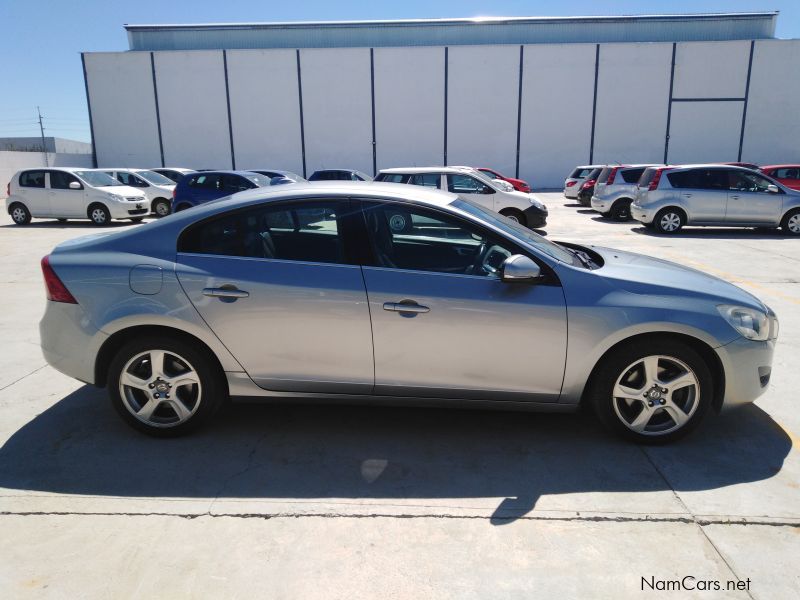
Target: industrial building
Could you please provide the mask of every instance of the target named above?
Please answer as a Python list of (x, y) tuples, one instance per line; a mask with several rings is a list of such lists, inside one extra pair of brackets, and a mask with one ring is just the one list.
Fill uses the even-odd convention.
[(97, 166), (179, 166), (197, 168), (282, 168), (306, 174), (321, 168), (350, 167), (370, 173), (385, 167), (454, 164), (492, 167), (506, 174), (529, 179), (537, 188), (556, 187), (575, 164), (741, 161), (767, 163), (800, 161), (800, 111), (796, 110), (800, 89), (800, 40), (774, 39), (777, 12), (613, 17), (513, 18), (301, 23), (182, 25), (127, 25), (129, 52), (85, 53), (82, 57)]

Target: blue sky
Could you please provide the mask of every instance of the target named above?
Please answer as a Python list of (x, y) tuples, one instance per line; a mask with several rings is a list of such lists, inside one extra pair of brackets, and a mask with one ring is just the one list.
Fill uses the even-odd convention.
[(605, 2), (579, 1), (441, 0), (437, 1), (407, 0), (400, 2), (305, 0), (298, 2), (267, 2), (256, 0), (228, 0), (221, 2), (166, 0), (46, 0), (34, 3), (17, 0), (0, 0), (0, 23), (4, 26), (0, 38), (0, 79), (4, 88), (0, 98), (0, 137), (39, 135), (35, 106), (41, 106), (47, 135), (90, 141), (90, 136), (80, 55), (81, 51), (122, 51), (128, 48), (124, 23), (181, 23), (314, 20), (429, 18), (491, 16), (554, 16), (642, 14), (655, 13), (742, 12), (779, 10), (777, 38), (800, 38), (800, 3), (795, 0), (705, 1), (672, 0), (668, 2), (620, 1)]

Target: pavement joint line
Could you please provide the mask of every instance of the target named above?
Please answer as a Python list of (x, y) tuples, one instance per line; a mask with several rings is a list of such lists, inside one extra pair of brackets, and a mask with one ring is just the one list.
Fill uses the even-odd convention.
[[(760, 521), (744, 519), (739, 520), (698, 518), (693, 516), (677, 517), (646, 517), (635, 518), (619, 516), (596, 516), (552, 517), (523, 515), (519, 516), (506, 516), (456, 515), (444, 513), (436, 514), (387, 513), (347, 514), (325, 512), (309, 513), (298, 512), (268, 513), (221, 513), (199, 512), (190, 513), (142, 512), (113, 512), (47, 511), (0, 511), (0, 517), (74, 516), (83, 517), (107, 516), (112, 517), (173, 517), (191, 520), (205, 517), (212, 518), (262, 519), (263, 520), (313, 518), (336, 519), (431, 519), (497, 521), (578, 522), (619, 523), (676, 523), (701, 526), (720, 525), (786, 527), (800, 529), (800, 523), (789, 521)], [(720, 556), (735, 577), (739, 578), (721, 554)], [(720, 554), (715, 545), (709, 540), (712, 547)]]
[(17, 379), (7, 384), (0, 388), (0, 392), (12, 386), (26, 378), (47, 367), (47, 364), (44, 364), (39, 367)]
[[(698, 526), (699, 530), (712, 548), (726, 566), (732, 575), (740, 582), (741, 579), (727, 559), (712, 540), (704, 528), (705, 524), (700, 522), (671, 484), (666, 476), (646, 450), (644, 447), (640, 446), (640, 450), (651, 465), (671, 491), (676, 500), (685, 510), (687, 514), (691, 515), (691, 521)], [(748, 589), (747, 596), (753, 600), (753, 596)], [(709, 524), (717, 524), (715, 523), (706, 523)]]

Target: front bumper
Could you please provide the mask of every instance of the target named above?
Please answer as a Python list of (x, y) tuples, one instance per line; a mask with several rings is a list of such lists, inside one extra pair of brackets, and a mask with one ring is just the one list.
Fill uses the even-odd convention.
[(542, 210), (534, 206), (531, 206), (523, 211), (526, 221), (526, 226), (531, 229), (544, 227), (547, 224), (548, 210)]
[(740, 338), (715, 349), (724, 369), (725, 375), (725, 393), (722, 410), (752, 402), (766, 391), (771, 377), (772, 363), (776, 339), (763, 342), (752, 341), (745, 338)]
[(127, 219), (136, 216), (145, 215), (149, 213), (149, 204), (147, 200), (143, 198), (141, 201), (135, 201), (109, 202), (108, 207), (112, 219)]
[(653, 220), (655, 215), (655, 211), (646, 209), (635, 203), (631, 204), (631, 214), (632, 218), (636, 220), (645, 224), (650, 224)]

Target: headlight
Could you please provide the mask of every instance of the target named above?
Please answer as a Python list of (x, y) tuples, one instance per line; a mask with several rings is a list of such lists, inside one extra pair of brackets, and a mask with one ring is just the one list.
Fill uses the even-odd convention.
[[(765, 313), (754, 309), (739, 306), (723, 305), (718, 305), (718, 310), (725, 320), (745, 338), (756, 341), (766, 341), (770, 336), (770, 320)], [(777, 335), (777, 323), (775, 327)]]
[(109, 194), (111, 200), (113, 201), (120, 202), (124, 201), (124, 197), (114, 194)]

